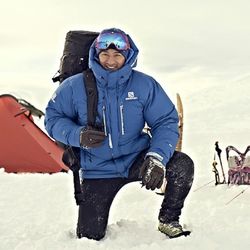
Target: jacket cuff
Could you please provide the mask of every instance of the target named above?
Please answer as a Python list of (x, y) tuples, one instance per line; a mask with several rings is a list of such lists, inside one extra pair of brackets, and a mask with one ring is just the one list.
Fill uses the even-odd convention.
[(145, 158), (149, 156), (151, 156), (155, 158), (161, 162), (163, 162), (163, 157), (157, 153), (155, 152), (148, 152), (145, 156)]

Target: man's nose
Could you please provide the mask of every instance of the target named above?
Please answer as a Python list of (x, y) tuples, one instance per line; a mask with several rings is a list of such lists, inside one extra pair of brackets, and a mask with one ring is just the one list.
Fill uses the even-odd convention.
[(110, 65), (112, 65), (116, 63), (115, 58), (111, 56), (109, 58), (108, 56), (107, 63)]

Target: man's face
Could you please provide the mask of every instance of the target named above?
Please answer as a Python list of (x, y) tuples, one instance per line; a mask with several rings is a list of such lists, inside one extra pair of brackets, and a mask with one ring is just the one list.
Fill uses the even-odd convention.
[(108, 49), (101, 52), (100, 52), (99, 56), (99, 60), (102, 67), (106, 69), (111, 71), (115, 71), (119, 69), (124, 65), (125, 61), (125, 57), (118, 51), (114, 49)]

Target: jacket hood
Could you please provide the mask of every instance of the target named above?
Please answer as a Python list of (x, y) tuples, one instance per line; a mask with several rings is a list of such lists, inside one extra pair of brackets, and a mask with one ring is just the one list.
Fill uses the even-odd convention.
[[(130, 45), (130, 49), (129, 49), (127, 58), (126, 59), (125, 63), (121, 69), (117, 70), (118, 71), (122, 70), (121, 71), (125, 70), (127, 72), (130, 68), (130, 70), (135, 67), (137, 63), (137, 59), (139, 51), (137, 47), (133, 41), (130, 36), (123, 31), (120, 31), (127, 35)], [(95, 48), (95, 44), (96, 40), (95, 39), (90, 48), (89, 55), (89, 66), (94, 72), (98, 74), (96, 71), (100, 71), (102, 69), (106, 71), (108, 70), (103, 69), (99, 63), (99, 61), (97, 53)]]

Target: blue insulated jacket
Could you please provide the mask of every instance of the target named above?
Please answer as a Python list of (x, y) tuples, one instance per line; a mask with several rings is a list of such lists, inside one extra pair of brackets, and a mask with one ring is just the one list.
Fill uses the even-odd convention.
[[(159, 83), (149, 76), (133, 69), (137, 60), (138, 50), (131, 38), (129, 37), (131, 48), (124, 66), (116, 71), (109, 71), (102, 68), (98, 61), (95, 49), (93, 45), (90, 50), (89, 64), (94, 73), (96, 80), (98, 92), (98, 113), (97, 122), (102, 123), (105, 129), (106, 138), (101, 147), (87, 149), (81, 148), (80, 157), (81, 167), (83, 178), (101, 178), (128, 177), (129, 169), (137, 156), (142, 150), (147, 149), (148, 155), (152, 155), (156, 157), (166, 165), (173, 154), (178, 138), (178, 114), (173, 104), (162, 88)], [(47, 105), (45, 119), (45, 127), (51, 137), (58, 141), (76, 147), (80, 147), (80, 132), (83, 127), (87, 126), (87, 103), (82, 72), (65, 80), (58, 88)], [(142, 131), (146, 123), (151, 129), (152, 138)]]

